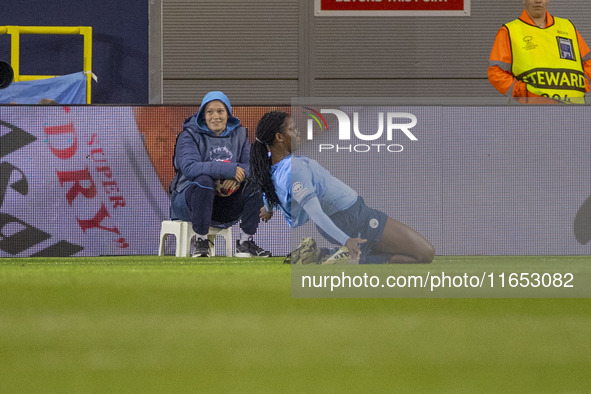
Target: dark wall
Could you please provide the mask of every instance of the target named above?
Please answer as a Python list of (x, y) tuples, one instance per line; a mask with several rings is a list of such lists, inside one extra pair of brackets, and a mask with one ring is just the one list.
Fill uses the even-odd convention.
[[(93, 30), (93, 43), (92, 68), (98, 79), (98, 83), (92, 82), (92, 104), (148, 104), (148, 0), (127, 0), (123, 1), (111, 0), (83, 0), (68, 2), (45, 0), (29, 0), (25, 2), (14, 0), (5, 0), (0, 15), (0, 26), (10, 25), (29, 26), (91, 26)], [(82, 71), (83, 67), (83, 36), (39, 35), (21, 35), (20, 74), (43, 75), (60, 75)], [(10, 62), (10, 35), (0, 35), (0, 60)]]

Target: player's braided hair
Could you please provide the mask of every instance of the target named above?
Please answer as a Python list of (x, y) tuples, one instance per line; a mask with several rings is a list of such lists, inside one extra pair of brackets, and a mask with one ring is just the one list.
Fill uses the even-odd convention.
[(275, 205), (279, 204), (279, 200), (276, 194), (271, 175), (271, 159), (267, 147), (273, 144), (275, 139), (275, 134), (281, 131), (282, 126), (285, 120), (289, 115), (288, 113), (279, 111), (272, 111), (265, 114), (260, 120), (257, 126), (256, 133), (256, 141), (252, 144), (250, 158), (250, 175), (251, 185), (261, 190), (265, 194), (267, 199), (270, 204)]

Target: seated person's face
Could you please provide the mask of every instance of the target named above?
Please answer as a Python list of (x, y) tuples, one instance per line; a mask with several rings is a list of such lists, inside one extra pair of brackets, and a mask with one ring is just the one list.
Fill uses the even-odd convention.
[(205, 111), (205, 119), (207, 127), (213, 132), (217, 135), (222, 133), (226, 127), (227, 122), (228, 118), (228, 113), (223, 103), (219, 100), (215, 100), (207, 104)]

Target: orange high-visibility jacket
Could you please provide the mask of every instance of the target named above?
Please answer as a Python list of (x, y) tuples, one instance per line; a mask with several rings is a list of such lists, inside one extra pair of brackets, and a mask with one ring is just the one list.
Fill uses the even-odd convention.
[[(533, 93), (538, 90), (530, 85), (530, 89), (528, 89), (527, 83), (517, 79), (514, 74), (513, 55), (509, 30), (504, 24), (497, 33), (493, 47), (489, 58), (488, 77), (489, 81), (499, 92), (510, 97), (540, 97), (540, 95)], [(585, 76), (585, 92), (589, 92), (589, 80), (591, 77), (591, 51), (577, 30), (576, 33), (580, 59)], [(537, 28), (525, 10), (524, 10), (519, 18), (520, 21)], [(554, 18), (547, 11), (546, 16), (547, 22), (546, 29), (553, 26), (555, 22)], [(558, 48), (558, 42), (555, 47)]]

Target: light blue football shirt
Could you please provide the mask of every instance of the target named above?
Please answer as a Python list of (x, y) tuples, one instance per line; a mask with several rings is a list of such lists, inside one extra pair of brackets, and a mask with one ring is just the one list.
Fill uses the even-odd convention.
[[(328, 216), (351, 207), (358, 198), (358, 194), (350, 187), (333, 176), (315, 160), (302, 156), (289, 155), (271, 167), (271, 172), (276, 192), (280, 202), (280, 208), (289, 225), (293, 228), (302, 225), (308, 221), (309, 215), (303, 207), (310, 199), (317, 197), (323, 212)], [(320, 227), (324, 229), (323, 223), (316, 223)]]

